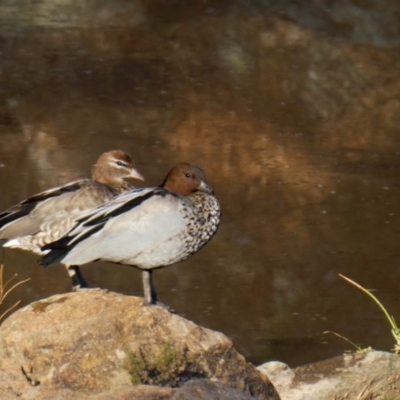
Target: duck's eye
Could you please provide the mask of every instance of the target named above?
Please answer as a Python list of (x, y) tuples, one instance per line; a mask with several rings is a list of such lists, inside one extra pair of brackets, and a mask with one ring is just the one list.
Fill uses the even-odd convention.
[(123, 166), (123, 163), (120, 161), (118, 161), (115, 163), (119, 166)]
[(191, 176), (191, 174), (190, 173), (187, 173), (186, 172), (185, 177), (190, 178)]

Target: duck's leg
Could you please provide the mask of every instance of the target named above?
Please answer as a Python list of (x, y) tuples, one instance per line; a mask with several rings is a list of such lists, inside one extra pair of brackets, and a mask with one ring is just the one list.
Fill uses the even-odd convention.
[(157, 300), (157, 296), (155, 290), (152, 280), (152, 270), (143, 270), (142, 273), (142, 278), (144, 293), (144, 300), (143, 304), (144, 306), (153, 305), (157, 305), (162, 307), (166, 309), (170, 312), (173, 313), (177, 313), (173, 309), (160, 301)]
[(82, 288), (86, 288), (88, 287), (87, 283), (83, 277), (80, 270), (78, 266), (72, 265), (71, 266), (67, 266), (67, 270), (70, 277), (72, 281), (72, 291), (76, 291)]
[(143, 270), (142, 273), (142, 278), (144, 293), (144, 301), (143, 305), (152, 305), (157, 304), (157, 298), (156, 294), (152, 280), (152, 270)]

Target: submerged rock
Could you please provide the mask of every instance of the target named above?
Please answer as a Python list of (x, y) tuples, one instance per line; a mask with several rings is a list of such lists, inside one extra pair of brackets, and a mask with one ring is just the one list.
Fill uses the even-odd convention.
[[(268, 378), (259, 371), (234, 349), (230, 340), (225, 335), (201, 327), (160, 307), (143, 307), (141, 298), (112, 293), (102, 290), (86, 290), (80, 292), (54, 296), (34, 303), (16, 312), (5, 321), (0, 329), (0, 371), (9, 374), (8, 380), (0, 379), (0, 393), (5, 400), (14, 394), (27, 398), (100, 399), (165, 399), (169, 398), (186, 399), (191, 386), (177, 389), (192, 380), (201, 378), (218, 382), (221, 386), (216, 387), (213, 382), (207, 383), (196, 382), (198, 395), (191, 398), (240, 399), (255, 398), (277, 400), (279, 396)], [(220, 389), (220, 397), (200, 397), (207, 392), (216, 394)], [(229, 386), (223, 391), (223, 385)]]

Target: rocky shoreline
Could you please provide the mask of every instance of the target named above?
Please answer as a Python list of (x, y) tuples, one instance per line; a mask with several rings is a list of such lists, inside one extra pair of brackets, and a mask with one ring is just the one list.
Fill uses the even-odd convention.
[(398, 398), (400, 383), (400, 359), (397, 355), (381, 352), (370, 352), (343, 356), (291, 370), (280, 362), (270, 362), (256, 368), (234, 349), (231, 341), (224, 334), (203, 328), (184, 318), (170, 313), (161, 307), (143, 307), (141, 298), (94, 289), (54, 296), (31, 304), (19, 310), (7, 319), (0, 328), (0, 396), (2, 400), (25, 399), (80, 399), (84, 400), (145, 399), (234, 399), (299, 400), (304, 399), (347, 399)]

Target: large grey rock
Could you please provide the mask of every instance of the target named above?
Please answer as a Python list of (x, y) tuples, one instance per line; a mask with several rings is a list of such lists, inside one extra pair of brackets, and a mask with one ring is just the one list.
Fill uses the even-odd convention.
[(261, 365), (259, 369), (268, 375), (279, 392), (282, 400), (314, 400), (389, 399), (400, 399), (400, 359), (399, 355), (376, 351), (371, 352), (350, 354), (337, 357), (328, 360), (307, 365), (293, 369), (289, 368), (283, 364), (274, 362)]
[(209, 380), (201, 379), (190, 381), (177, 391), (172, 398), (172, 400), (224, 400), (222, 399), (231, 400), (252, 400), (260, 399), (250, 395), (229, 387), (218, 382), (213, 382)]
[[(264, 399), (280, 399), (271, 382), (232, 347), (232, 343), (225, 335), (201, 327), (160, 307), (143, 307), (141, 298), (126, 296), (101, 290), (87, 290), (80, 292), (54, 296), (32, 304), (18, 311), (7, 319), (0, 328), (0, 370), (9, 375), (8, 386), (4, 387), (4, 379), (0, 381), (0, 390), (11, 390), (25, 399), (36, 398), (49, 398), (57, 392), (57, 396), (52, 398), (75, 399), (122, 399), (125, 395), (114, 395), (117, 389), (126, 394), (126, 398), (136, 398), (133, 392), (142, 389), (141, 399), (152, 398), (158, 399), (169, 398), (174, 394), (173, 388), (177, 388), (194, 378), (212, 379), (244, 393)], [(153, 389), (144, 387), (139, 384), (153, 385)], [(144, 391), (154, 391), (148, 397)]]

